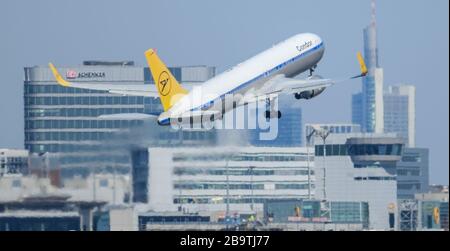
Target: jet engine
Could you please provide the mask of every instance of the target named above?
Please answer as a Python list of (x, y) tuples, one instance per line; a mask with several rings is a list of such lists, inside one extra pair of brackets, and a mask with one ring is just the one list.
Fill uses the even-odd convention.
[[(297, 100), (303, 99), (307, 99), (307, 100), (319, 95), (320, 94), (325, 90), (325, 87), (321, 88), (296, 93), (294, 95)], [(314, 79), (322, 79), (322, 77), (318, 75), (315, 75), (308, 78), (309, 80)]]

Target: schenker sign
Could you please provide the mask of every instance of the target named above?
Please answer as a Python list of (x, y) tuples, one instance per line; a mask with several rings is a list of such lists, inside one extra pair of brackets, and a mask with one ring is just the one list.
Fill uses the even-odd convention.
[(68, 70), (66, 74), (66, 78), (69, 79), (73, 79), (90, 78), (105, 78), (106, 75), (105, 72), (77, 72), (73, 70)]

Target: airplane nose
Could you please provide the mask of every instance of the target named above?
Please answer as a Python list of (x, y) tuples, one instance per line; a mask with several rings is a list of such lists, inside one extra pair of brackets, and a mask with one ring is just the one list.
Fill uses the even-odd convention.
[(311, 41), (312, 41), (314, 45), (318, 45), (322, 43), (323, 42), (322, 38), (318, 35), (314, 33), (305, 33), (306, 37), (302, 37), (302, 39), (308, 38), (307, 39)]
[(322, 43), (323, 39), (322, 41), (321, 37), (315, 34), (314, 35), (314, 41), (318, 44)]

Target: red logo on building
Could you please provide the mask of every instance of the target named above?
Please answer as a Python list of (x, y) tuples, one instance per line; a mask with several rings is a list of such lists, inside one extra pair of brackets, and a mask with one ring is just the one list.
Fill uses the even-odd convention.
[(68, 70), (70, 71), (67, 71), (66, 75), (67, 79), (73, 79), (77, 78), (77, 74), (78, 75), (76, 71), (72, 70)]

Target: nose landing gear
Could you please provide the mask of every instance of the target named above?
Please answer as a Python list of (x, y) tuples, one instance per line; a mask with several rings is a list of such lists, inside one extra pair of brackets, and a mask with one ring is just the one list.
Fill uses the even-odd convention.
[(314, 72), (317, 67), (317, 65), (315, 65), (309, 69), (309, 77), (311, 77), (312, 76)]

